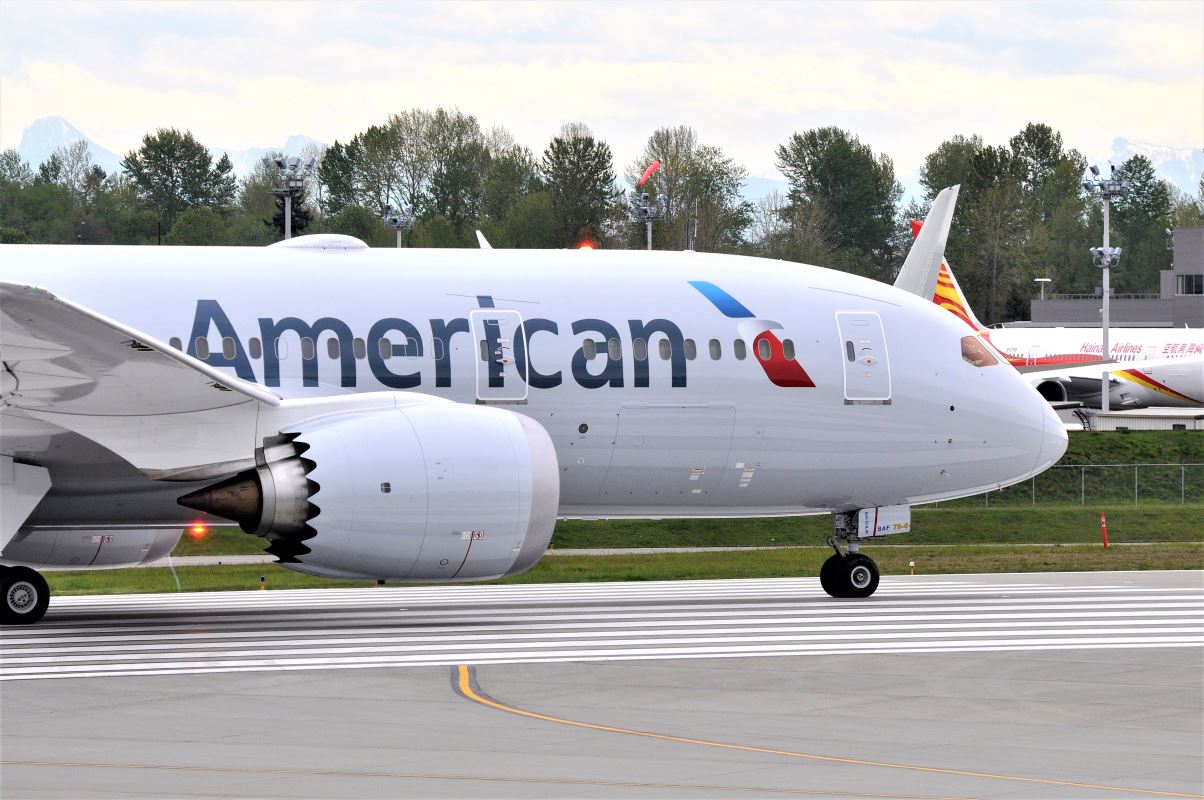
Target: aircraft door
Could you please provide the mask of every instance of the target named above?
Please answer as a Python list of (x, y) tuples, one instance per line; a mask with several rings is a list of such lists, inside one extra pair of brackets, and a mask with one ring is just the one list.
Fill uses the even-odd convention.
[[(526, 403), (528, 395), (527, 373), (517, 367), (519, 361), (515, 356), (515, 346), (522, 347), (524, 342), (523, 320), (518, 310), (480, 309), (469, 312), (470, 326), (477, 350), (476, 367), (476, 398), (478, 403), (497, 403), (520, 404)], [(526, 359), (522, 359), (525, 368)]]
[(844, 396), (846, 405), (865, 404), (887, 405), (891, 403), (891, 381), (889, 359), (881, 319), (876, 312), (851, 311), (835, 313), (843, 351), (844, 379)]

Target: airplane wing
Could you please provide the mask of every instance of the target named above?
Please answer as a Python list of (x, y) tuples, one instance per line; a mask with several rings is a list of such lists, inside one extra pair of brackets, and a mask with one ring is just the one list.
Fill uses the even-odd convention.
[(928, 215), (893, 285), (927, 300), (932, 299), (936, 289), (946, 242), (950, 230), (957, 197), (960, 187), (953, 186), (942, 190), (935, 199)]
[[(80, 434), (108, 448), (151, 475), (162, 478), (174, 470), (245, 459), (259, 408), (280, 405), (281, 397), (259, 386), (226, 374), (150, 336), (34, 286), (0, 282), (0, 412), (31, 417)], [(0, 452), (6, 450), (0, 433)]]

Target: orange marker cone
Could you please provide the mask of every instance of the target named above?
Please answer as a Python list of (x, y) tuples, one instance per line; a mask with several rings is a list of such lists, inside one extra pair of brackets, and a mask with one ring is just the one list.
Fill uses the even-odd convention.
[(1100, 516), (1101, 520), (1101, 529), (1102, 541), (1104, 549), (1108, 549), (1109, 545), (1108, 541), (1106, 519), (1105, 513), (1101, 512)]

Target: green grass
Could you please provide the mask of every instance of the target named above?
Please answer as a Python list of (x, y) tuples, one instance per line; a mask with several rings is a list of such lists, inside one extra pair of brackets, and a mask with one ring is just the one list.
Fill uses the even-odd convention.
[[(937, 544), (1024, 543), (1045, 544), (1098, 542), (1100, 538), (1099, 512), (1106, 512), (1110, 542), (1139, 542), (1204, 541), (1204, 504), (1153, 504), (1146, 506), (1040, 506), (1036, 508), (920, 507), (913, 510), (913, 532), (889, 541), (907, 544)], [(554, 532), (553, 545), (557, 549), (632, 547), (675, 547), (821, 545), (832, 530), (829, 515), (806, 517), (750, 519), (718, 519), (559, 521)], [(172, 555), (222, 555), (262, 553), (265, 541), (235, 529), (214, 529), (205, 539), (197, 541), (186, 535)]]
[[(884, 575), (906, 575), (913, 560), (918, 574), (1173, 569), (1204, 569), (1204, 545), (1197, 543), (1165, 542), (1103, 549), (1100, 545), (923, 546), (867, 547), (865, 551), (877, 561)], [(831, 551), (821, 547), (776, 550), (600, 556), (560, 556), (543, 558), (531, 571), (495, 583), (557, 583), (599, 581), (637, 581), (814, 576)], [(260, 576), (266, 576), (268, 589), (351, 587), (371, 586), (370, 581), (335, 581), (313, 578), (271, 564), (176, 568), (180, 591), (258, 590)], [(45, 573), (55, 595), (177, 592), (176, 578), (167, 568), (138, 568), (125, 570)]]

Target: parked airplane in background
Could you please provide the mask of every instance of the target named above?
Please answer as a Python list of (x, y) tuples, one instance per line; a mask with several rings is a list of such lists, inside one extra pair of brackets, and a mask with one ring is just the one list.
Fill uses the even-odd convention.
[[(906, 287), (897, 280), (895, 286), (929, 297), (986, 339), (998, 353), (1019, 369), (1049, 402), (1079, 402), (1092, 407), (1102, 406), (1101, 381), (1103, 371), (1110, 372), (1110, 408), (1131, 409), (1153, 406), (1204, 407), (1204, 328), (1114, 328), (1109, 346), (1111, 359), (1102, 359), (1101, 329), (1048, 327), (986, 328), (974, 314), (947, 262), (941, 259), (936, 274), (912, 275)], [(918, 236), (924, 223), (912, 221), (913, 236)]]
[[(545, 552), (557, 517), (727, 517), (833, 513), (835, 553), (820, 572), (823, 588), (835, 597), (869, 596), (879, 575), (859, 543), (910, 529), (909, 505), (983, 492), (1026, 479), (1054, 463), (1067, 447), (1064, 427), (1032, 387), (995, 358), (979, 336), (923, 298), (841, 272), (735, 256), (660, 252), (370, 249), (349, 237), (298, 237), (264, 249), (4, 246), (0, 281), (0, 500), (0, 544), (6, 621), (34, 622), (47, 608), (47, 583), (30, 567), (95, 568), (151, 561), (170, 553), (185, 527), (234, 520), (291, 569), (326, 577), (429, 581), (486, 580), (526, 570)], [(943, 196), (908, 260), (939, 259), (952, 211), (952, 195)]]

